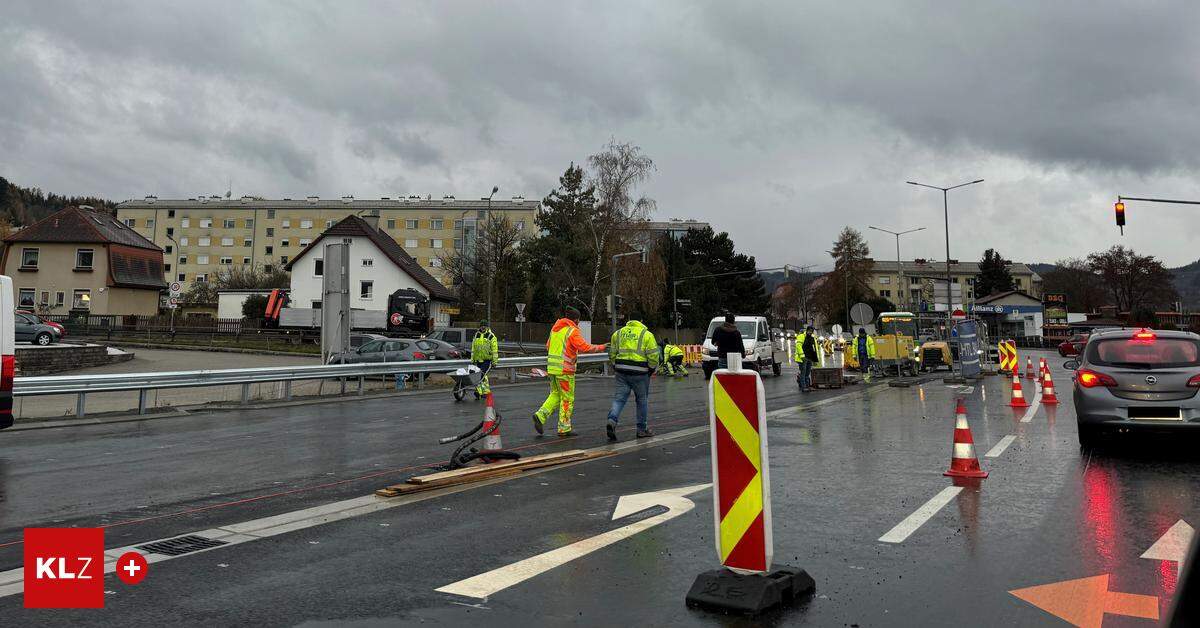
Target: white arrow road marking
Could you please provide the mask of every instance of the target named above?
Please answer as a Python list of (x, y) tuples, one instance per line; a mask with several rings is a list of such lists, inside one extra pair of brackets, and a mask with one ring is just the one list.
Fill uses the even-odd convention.
[(1181, 518), (1147, 550), (1142, 554), (1141, 558), (1156, 560), (1175, 562), (1177, 566), (1177, 573), (1182, 573), (1183, 565), (1195, 532), (1194, 528)]
[(440, 592), (481, 599), (485, 599), (498, 592), (615, 543), (673, 519), (693, 509), (696, 504), (684, 496), (709, 488), (711, 484), (696, 485), (620, 497), (611, 518), (615, 520), (655, 506), (666, 506), (668, 511), (536, 556), (463, 580), (435, 589)]

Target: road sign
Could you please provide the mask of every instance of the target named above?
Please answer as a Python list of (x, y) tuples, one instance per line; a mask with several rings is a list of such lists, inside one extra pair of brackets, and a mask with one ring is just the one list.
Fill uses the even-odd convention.
[(680, 306), (691, 306), (692, 302), (690, 299), (676, 299), (676, 303)]
[(868, 324), (873, 318), (874, 313), (872, 309), (869, 305), (860, 302), (851, 307), (850, 314), (852, 319), (855, 324), (862, 325)]
[(171, 296), (178, 296), (181, 292), (181, 283), (177, 281), (169, 283), (169, 291)]
[(520, 314), (518, 315), (523, 314), (526, 304), (524, 303), (516, 303), (515, 305), (517, 313)]
[(843, 332), (843, 329), (840, 324), (835, 324), (831, 326), (831, 331), (834, 336), (838, 336), (840, 337)]
[(180, 304), (180, 300), (177, 296), (173, 296), (168, 299), (168, 305), (172, 307), (176, 307)]
[(515, 318), (515, 322), (521, 323), (526, 322), (526, 317), (522, 314), (518, 314)]
[(771, 568), (773, 554), (765, 397), (764, 388), (757, 372), (749, 370), (721, 370), (715, 372), (709, 384), (709, 409), (712, 469), (713, 473), (715, 543), (721, 565), (743, 573), (764, 573)]
[(952, 314), (952, 320), (957, 321), (961, 321), (966, 320), (966, 313), (961, 309), (955, 309)]

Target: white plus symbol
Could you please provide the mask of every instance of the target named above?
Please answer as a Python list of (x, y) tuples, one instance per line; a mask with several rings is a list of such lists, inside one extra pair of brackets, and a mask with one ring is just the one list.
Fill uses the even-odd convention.
[(122, 568), (128, 572), (130, 578), (135, 577), (137, 573), (141, 568), (131, 559), (130, 562)]

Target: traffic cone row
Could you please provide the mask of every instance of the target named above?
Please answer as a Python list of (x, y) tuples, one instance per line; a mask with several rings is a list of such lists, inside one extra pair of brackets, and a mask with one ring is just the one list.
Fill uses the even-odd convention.
[(989, 474), (981, 469), (974, 447), (972, 434), (967, 420), (966, 411), (963, 399), (959, 398), (957, 402), (952, 455), (950, 467), (944, 474), (945, 476), (963, 478), (986, 478)]
[(489, 450), (501, 450), (503, 447), (499, 427), (496, 423), (496, 416), (493, 395), (490, 391), (486, 395), (486, 403), (484, 415), (484, 424), (482, 430), (486, 435), (483, 440), (483, 448)]
[(1014, 371), (1013, 376), (1011, 394), (1009, 406), (1015, 408), (1026, 408), (1030, 405), (1024, 397), (1019, 372)]
[(1045, 405), (1057, 405), (1059, 401), (1056, 395), (1049, 368), (1047, 366), (1043, 372), (1043, 385), (1041, 402)]

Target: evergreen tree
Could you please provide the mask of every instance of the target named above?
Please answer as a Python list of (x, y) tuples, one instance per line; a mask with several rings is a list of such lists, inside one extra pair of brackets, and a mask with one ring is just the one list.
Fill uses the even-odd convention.
[(984, 253), (979, 265), (979, 275), (974, 286), (975, 298), (981, 298), (990, 295), (1015, 290), (1015, 283), (1008, 267), (1008, 262), (996, 250), (989, 248)]

